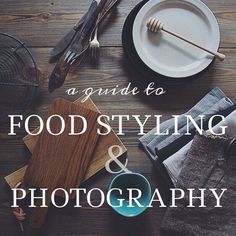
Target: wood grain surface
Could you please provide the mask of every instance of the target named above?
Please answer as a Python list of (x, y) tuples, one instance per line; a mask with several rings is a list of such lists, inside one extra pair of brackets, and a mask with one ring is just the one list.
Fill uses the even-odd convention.
[[(23, 183), (26, 189), (34, 187), (39, 188), (47, 188), (48, 190), (46, 194), (46, 205), (50, 206), (52, 192), (57, 188), (63, 188), (69, 193), (70, 189), (79, 187), (85, 176), (88, 167), (92, 158), (92, 155), (99, 138), (99, 134), (97, 133), (97, 129), (102, 127), (97, 123), (97, 119), (100, 114), (96, 112), (75, 104), (64, 99), (59, 98), (54, 100), (49, 109), (48, 118), (54, 115), (59, 115), (64, 120), (65, 124), (63, 133), (59, 135), (52, 135), (48, 129), (43, 129), (42, 133), (39, 136), (31, 158), (23, 178)], [(86, 120), (87, 124), (86, 132), (80, 135), (70, 135), (71, 130), (70, 119), (70, 115), (80, 115)], [(46, 216), (47, 208), (40, 208), (39, 204), (30, 217), (30, 227), (37, 228), (41, 227)], [(50, 123), (50, 130), (55, 134), (60, 133), (63, 126), (61, 121), (58, 117), (52, 119)], [(80, 132), (84, 130), (84, 122), (76, 120), (73, 129), (76, 132)], [(63, 193), (59, 191), (59, 195), (63, 198)], [(69, 196), (73, 198), (74, 194)]]
[[(48, 117), (58, 114), (65, 122), (65, 127), (63, 133), (60, 135), (51, 135), (48, 130), (44, 129), (37, 139), (32, 156), (30, 160), (24, 176), (24, 183), (26, 186), (41, 187), (50, 187), (50, 179), (55, 179), (57, 186), (64, 188), (68, 191), (70, 187), (78, 187), (84, 178), (94, 150), (99, 138), (99, 134), (97, 133), (97, 129), (102, 127), (97, 123), (98, 113), (63, 99), (56, 99), (49, 109)], [(87, 122), (86, 132), (80, 135), (70, 135), (71, 130), (70, 119), (69, 115), (79, 115), (85, 118)], [(56, 134), (60, 132), (62, 126), (60, 118), (53, 118), (50, 123), (50, 129)], [(84, 123), (79, 120), (74, 122), (74, 128), (75, 132), (81, 132), (84, 128)]]
[[(96, 174), (96, 173), (104, 168), (105, 164), (111, 157), (109, 156), (107, 151), (109, 147), (114, 145), (118, 145), (122, 148), (122, 152), (118, 155), (118, 153), (113, 153), (118, 157), (126, 153), (127, 149), (112, 129), (111, 131), (108, 135), (102, 136), (100, 137), (93, 153), (93, 157), (92, 157), (90, 165), (89, 165), (84, 178), (83, 181), (85, 181)], [(5, 179), (9, 186), (12, 188), (23, 179), (25, 173), (26, 167), (27, 166), (25, 166), (14, 172), (5, 177)], [(24, 143), (27, 147), (32, 154), (35, 148), (35, 147), (38, 140), (38, 136), (28, 135), (23, 138)], [(81, 100), (85, 97), (81, 97), (75, 101), (74, 104), (75, 104), (100, 113), (99, 109), (96, 106), (91, 99), (86, 100), (85, 102), (81, 102)], [(33, 133), (37, 133), (38, 131), (38, 127), (37, 129), (33, 131)], [(113, 150), (115, 151), (117, 152), (117, 150)]]
[[(48, 64), (48, 56), (51, 49), (56, 43), (77, 21), (88, 8), (90, 1), (78, 0), (51, 0), (31, 1), (1, 0), (0, 5), (0, 27), (1, 31), (15, 35), (27, 43), (33, 53), (40, 68), (41, 82), (37, 97), (32, 107), (23, 115), (38, 114), (45, 118), (49, 106), (56, 97), (63, 97), (73, 101), (82, 95), (82, 90), (88, 87), (98, 88), (103, 87), (111, 88), (115, 85), (125, 86), (130, 82), (142, 90), (150, 80), (138, 74), (125, 56), (121, 44), (121, 35), (123, 23), (129, 12), (138, 2), (137, 0), (122, 0), (115, 11), (110, 15), (109, 22), (99, 31), (99, 38), (102, 47), (99, 64), (95, 67), (88, 59), (78, 68), (74, 68), (74, 73), (69, 76), (63, 87), (52, 94), (48, 94), (47, 85), (49, 76), (54, 65)], [(147, 97), (141, 94), (137, 96), (92, 96), (92, 98), (103, 114), (110, 115), (115, 114), (128, 115), (163, 114), (163, 121), (173, 114), (180, 114), (191, 107), (205, 94), (214, 87), (219, 86), (235, 103), (236, 94), (236, 0), (203, 0), (214, 13), (220, 25), (221, 39), (220, 52), (226, 54), (227, 58), (223, 63), (216, 61), (199, 78), (188, 83), (175, 86), (164, 86), (167, 92), (164, 96), (158, 97), (153, 96)], [(157, 236), (163, 235), (160, 231), (160, 225), (165, 209), (156, 207), (148, 209), (144, 214), (134, 219), (124, 219), (116, 214), (106, 205), (97, 209), (93, 209), (87, 205), (85, 196), (80, 200), (85, 207), (78, 209), (68, 207), (63, 209), (51, 209), (48, 215), (47, 224), (43, 227), (41, 236), (54, 236), (63, 235), (70, 236), (81, 235), (124, 236), (128, 235)], [(20, 168), (28, 162), (30, 155), (22, 140), (26, 134), (23, 128), (18, 130), (16, 136), (8, 136), (9, 129), (8, 125), (2, 125), (0, 129), (0, 227), (0, 235), (15, 236), (22, 235), (9, 207), (11, 192), (3, 177)], [(129, 161), (128, 168), (141, 173), (149, 179), (153, 188), (161, 187), (162, 183), (158, 175), (153, 168), (147, 157), (138, 147), (138, 133), (137, 124), (133, 119), (128, 122), (124, 122), (124, 128), (126, 135), (120, 137), (127, 148)], [(89, 189), (97, 187), (105, 191), (113, 176), (107, 173), (100, 173), (84, 185)], [(66, 95), (65, 90), (72, 87), (78, 88), (79, 92), (75, 97)], [(149, 130), (155, 125), (155, 120), (151, 120), (146, 124), (145, 131)], [(110, 123), (116, 133), (118, 130), (118, 124), (115, 120)], [(38, 125), (37, 121), (32, 121), (31, 130), (35, 129)], [(99, 196), (95, 195), (92, 200), (99, 201)], [(155, 80), (156, 86), (161, 85)]]

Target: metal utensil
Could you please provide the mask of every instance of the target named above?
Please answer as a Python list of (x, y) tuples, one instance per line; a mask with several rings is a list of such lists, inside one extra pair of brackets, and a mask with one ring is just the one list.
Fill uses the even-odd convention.
[[(64, 56), (60, 57), (60, 58), (50, 76), (49, 81), (48, 88), (50, 93), (54, 91), (56, 89), (62, 86), (69, 71), (71, 65), (67, 63), (64, 60)], [(106, 1), (105, 6), (102, 10), (97, 22), (94, 26), (90, 34), (85, 38), (84, 43), (83, 50), (80, 54), (80, 55), (77, 59), (76, 64), (79, 64), (83, 59), (84, 58), (89, 47), (89, 36), (91, 36), (94, 32), (97, 27), (105, 18), (110, 12), (112, 8), (116, 6), (119, 2), (121, 0), (109, 0), (111, 1)]]
[(98, 28), (96, 28), (94, 35), (94, 37), (92, 41), (91, 40), (89, 46), (90, 54), (93, 60), (97, 60), (99, 55), (100, 43), (99, 43), (97, 35), (98, 35)]
[(76, 34), (81, 28), (87, 15), (86, 13), (71, 30), (62, 38), (52, 50), (49, 57), (49, 62), (51, 63), (57, 61), (59, 58), (68, 47), (74, 38)]
[[(87, 15), (86, 13), (71, 30), (62, 38), (52, 50), (49, 57), (49, 62), (51, 63), (55, 62), (62, 56), (64, 52), (69, 46), (75, 37), (76, 34), (81, 28)], [(110, 7), (111, 5), (112, 7), (119, 1), (117, 0), (111, 0), (108, 2), (107, 0), (106, 5), (106, 7), (104, 12), (106, 12)]]
[(91, 30), (94, 25), (96, 20), (97, 20), (99, 12), (104, 4), (105, 2), (106, 1), (98, 0), (94, 0), (91, 5), (88, 11), (87, 16), (81, 29), (78, 33), (74, 42), (69, 50), (66, 55), (64, 61), (69, 64), (73, 64), (74, 61), (80, 56), (83, 51), (83, 44), (84, 40), (88, 34)]

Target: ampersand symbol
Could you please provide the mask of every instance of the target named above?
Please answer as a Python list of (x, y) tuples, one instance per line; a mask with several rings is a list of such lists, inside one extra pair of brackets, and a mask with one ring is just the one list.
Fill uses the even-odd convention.
[[(123, 172), (123, 171), (127, 173), (128, 173), (132, 172), (128, 170), (126, 166), (127, 166), (128, 162), (128, 159), (126, 159), (125, 164), (124, 164), (118, 160), (118, 158), (122, 153), (122, 147), (118, 145), (114, 145), (110, 147), (109, 146), (108, 153), (111, 159), (106, 162), (105, 167), (107, 171), (113, 174), (117, 174)], [(114, 161), (121, 169), (121, 170), (116, 172), (111, 170), (110, 165), (111, 161), (112, 162)], [(115, 155), (113, 150), (116, 148), (118, 149), (118, 153), (116, 154)]]

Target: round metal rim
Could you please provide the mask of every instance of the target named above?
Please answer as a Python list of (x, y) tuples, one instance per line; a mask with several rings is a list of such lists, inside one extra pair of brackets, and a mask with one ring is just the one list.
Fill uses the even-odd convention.
[[(34, 77), (35, 82), (33, 86), (31, 86), (30, 94), (28, 95), (29, 99), (26, 99), (26, 100), (23, 105), (21, 109), (15, 109), (15, 114), (19, 114), (24, 113), (28, 106), (30, 106), (33, 101), (34, 97), (34, 95), (36, 92), (37, 88), (39, 85), (39, 74), (38, 67), (34, 58), (30, 50), (26, 47), (25, 43), (20, 40), (17, 38), (13, 36), (3, 32), (0, 32), (0, 36), (4, 36), (9, 38), (15, 41), (19, 44), (25, 49), (28, 54), (28, 55), (32, 61), (34, 67), (35, 73), (35, 79)], [(0, 124), (6, 123), (8, 119), (7, 117), (5, 118), (1, 118), (0, 120)], [(7, 85), (6, 83), (5, 85)]]

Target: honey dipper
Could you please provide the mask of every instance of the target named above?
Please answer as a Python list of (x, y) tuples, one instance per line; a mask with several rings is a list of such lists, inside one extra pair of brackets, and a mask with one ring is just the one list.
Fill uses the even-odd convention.
[(208, 49), (193, 42), (181, 36), (180, 35), (173, 32), (164, 28), (164, 24), (158, 19), (153, 17), (150, 17), (146, 25), (147, 27), (151, 32), (158, 33), (161, 31), (163, 31), (184, 41), (207, 52), (212, 55), (219, 59), (221, 61), (223, 61), (224, 60), (226, 56), (223, 54), (218, 52), (214, 52)]

